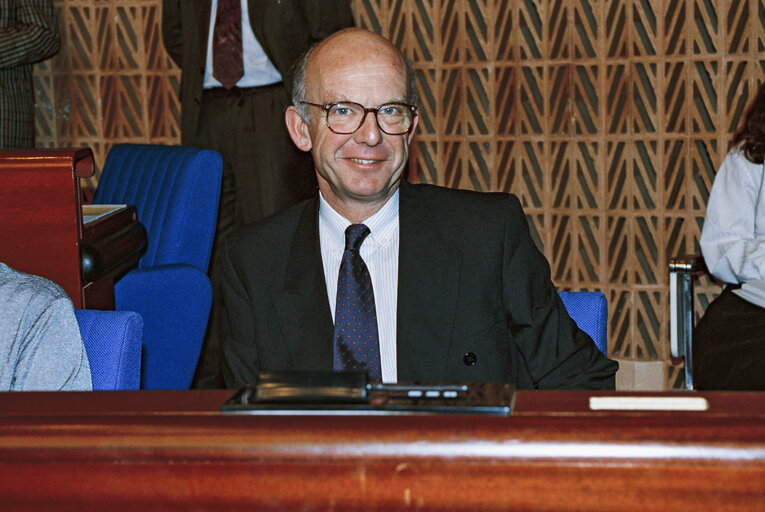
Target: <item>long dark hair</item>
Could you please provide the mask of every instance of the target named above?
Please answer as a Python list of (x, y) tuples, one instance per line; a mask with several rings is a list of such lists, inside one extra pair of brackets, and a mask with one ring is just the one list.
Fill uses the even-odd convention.
[(741, 150), (749, 161), (756, 164), (762, 164), (765, 159), (765, 82), (760, 85), (754, 99), (749, 106), (745, 114), (744, 119), (740, 127), (733, 137), (733, 144)]

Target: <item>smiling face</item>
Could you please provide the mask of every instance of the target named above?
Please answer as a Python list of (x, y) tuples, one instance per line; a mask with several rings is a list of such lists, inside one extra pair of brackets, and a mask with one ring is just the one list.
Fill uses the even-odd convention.
[[(398, 187), (408, 158), (408, 148), (418, 121), (415, 115), (412, 130), (406, 135), (388, 135), (380, 130), (373, 114), (367, 114), (363, 124), (355, 133), (346, 135), (335, 134), (326, 126), (324, 110), (310, 106), (310, 123), (304, 123), (294, 107), (290, 107), (286, 115), (288, 128), (297, 146), (304, 150), (312, 150), (319, 187), (328, 203), (351, 222), (363, 221), (381, 208)], [(306, 70), (306, 101), (323, 104), (341, 101), (352, 101), (368, 107), (375, 107), (392, 102), (405, 102), (407, 89), (406, 66), (399, 52), (386, 39), (358, 28), (337, 33), (323, 42), (311, 55)]]

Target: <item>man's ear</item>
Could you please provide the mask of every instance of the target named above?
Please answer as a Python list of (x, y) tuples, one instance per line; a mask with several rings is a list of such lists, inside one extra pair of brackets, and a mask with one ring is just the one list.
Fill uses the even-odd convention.
[(312, 150), (312, 143), (307, 123), (302, 118), (294, 105), (290, 105), (285, 112), (285, 121), (290, 136), (296, 146), (301, 150), (306, 152)]

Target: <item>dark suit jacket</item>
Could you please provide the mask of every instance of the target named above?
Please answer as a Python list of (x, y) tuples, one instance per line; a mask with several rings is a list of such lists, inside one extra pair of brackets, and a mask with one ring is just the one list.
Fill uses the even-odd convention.
[[(552, 284), (548, 263), (531, 240), (525, 215), (515, 195), (489, 194), (402, 183), (400, 190), (400, 241), (397, 328), (398, 381), (402, 382), (510, 381), (522, 388), (613, 388), (617, 364), (605, 358), (569, 317)], [(299, 204), (259, 224), (249, 226), (227, 238), (222, 254), (226, 313), (223, 342), (223, 376), (227, 387), (237, 387), (254, 378), (259, 371), (332, 369), (333, 326), (321, 260), (318, 227), (318, 197)], [(469, 351), (478, 357), (471, 367), (462, 360)]]
[(33, 148), (35, 144), (35, 95), (32, 78), (33, 64), (52, 56), (59, 51), (60, 41), (54, 10), (50, 0), (0, 0), (0, 149), (13, 148)]
[[(291, 96), (291, 66), (309, 47), (337, 30), (354, 25), (348, 0), (248, 0), (248, 11), (253, 32), (271, 61), (282, 76), (289, 95)], [(211, 9), (211, 0), (163, 0), (162, 31), (164, 45), (170, 56), (182, 68), (181, 91), (182, 113), (182, 144), (192, 145), (200, 109)]]

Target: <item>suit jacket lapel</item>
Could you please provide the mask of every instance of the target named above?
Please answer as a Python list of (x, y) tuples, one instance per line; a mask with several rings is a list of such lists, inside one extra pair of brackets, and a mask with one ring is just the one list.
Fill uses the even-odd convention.
[(319, 202), (318, 197), (308, 203), (302, 214), (297, 227), (290, 251), (284, 288), (277, 298), (277, 309), (284, 331), (284, 341), (288, 352), (296, 367), (323, 370), (332, 367), (332, 345), (333, 327), (328, 300), (321, 256), (318, 229), (318, 206)]
[[(443, 380), (452, 333), (451, 319), (455, 318), (461, 256), (452, 243), (434, 208), (426, 203), (416, 187), (404, 182), (400, 186), (400, 238), (397, 331), (398, 380), (402, 382), (412, 381), (419, 375), (427, 375), (433, 380)], [(423, 368), (428, 368), (427, 373), (423, 373)]]
[[(427, 375), (429, 380), (443, 380), (453, 330), (451, 321), (455, 316), (462, 255), (454, 248), (432, 205), (426, 204), (417, 188), (402, 182), (400, 197), (400, 235), (397, 334), (398, 379), (402, 382), (414, 381), (418, 375)], [(281, 325), (285, 326), (284, 342), (296, 368), (326, 370), (332, 367), (332, 346), (333, 326), (328, 302), (318, 235), (318, 196), (303, 211), (291, 247), (284, 290), (277, 296), (277, 309)]]

